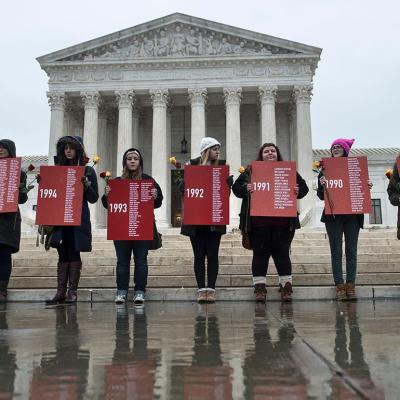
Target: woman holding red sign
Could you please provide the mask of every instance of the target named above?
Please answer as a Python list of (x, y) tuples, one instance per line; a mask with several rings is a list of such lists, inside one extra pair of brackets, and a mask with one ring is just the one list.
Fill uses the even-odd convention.
[(56, 147), (55, 166), (85, 166), (85, 174), (82, 178), (82, 182), (84, 186), (81, 222), (81, 226), (55, 226), (49, 242), (50, 247), (56, 248), (58, 253), (57, 276), (57, 291), (54, 297), (46, 301), (47, 304), (74, 303), (77, 301), (77, 291), (81, 273), (82, 264), (80, 252), (90, 252), (92, 249), (92, 240), (90, 214), (88, 203), (94, 204), (98, 199), (98, 187), (96, 174), (94, 169), (90, 166), (86, 165), (89, 161), (85, 153), (82, 138), (78, 136), (63, 136), (58, 141)]
[[(7, 297), (7, 290), (12, 268), (12, 254), (19, 251), (21, 232), (21, 217), (19, 208), (17, 212), (4, 213), (0, 213), (0, 302), (5, 302)], [(6, 139), (2, 139), (0, 142), (0, 158), (16, 158), (16, 147), (13, 141)], [(27, 176), (25, 172), (21, 171), (19, 191), (18, 201), (19, 205), (25, 203), (28, 199), (26, 186)]]
[[(133, 252), (135, 266), (134, 281), (134, 303), (139, 305), (144, 303), (147, 283), (148, 269), (147, 255), (151, 245), (151, 241), (143, 240), (113, 240), (117, 258), (116, 275), (117, 287), (117, 291), (115, 299), (115, 304), (124, 304), (127, 299), (129, 286), (131, 257)], [(124, 152), (122, 163), (123, 169), (121, 177), (115, 179), (136, 179), (134, 180), (149, 179), (154, 181), (154, 189), (150, 190), (154, 200), (154, 208), (162, 207), (163, 195), (160, 187), (152, 177), (143, 172), (143, 157), (139, 150), (135, 148), (130, 148)], [(106, 185), (104, 194), (101, 199), (104, 207), (108, 210), (108, 199), (107, 197), (111, 190), (110, 186)]]
[[(189, 236), (194, 254), (194, 269), (198, 290), (197, 302), (202, 303), (215, 303), (215, 288), (219, 267), (219, 248), (222, 235), (226, 233), (226, 225), (217, 225), (213, 226), (207, 225), (182, 225), (181, 232), (182, 235)], [(221, 145), (217, 140), (211, 137), (206, 137), (201, 140), (200, 147), (200, 156), (189, 161), (190, 165), (196, 165), (200, 166), (205, 165), (225, 165), (227, 161), (219, 159)], [(227, 184), (232, 187), (233, 181), (233, 176), (227, 177)], [(206, 283), (206, 273), (205, 260), (207, 256), (207, 286)]]
[[(325, 209), (322, 214), (321, 221), (325, 223), (330, 245), (331, 255), (332, 272), (336, 289), (336, 299), (341, 301), (346, 300), (357, 300), (355, 286), (357, 263), (357, 250), (359, 231), (363, 228), (364, 218), (364, 214), (325, 215)], [(333, 141), (330, 150), (332, 157), (348, 157), (351, 148), (355, 139), (342, 139), (340, 138)], [(318, 183), (317, 196), (323, 201), (327, 188), (327, 181), (321, 170), (318, 177)], [(343, 280), (342, 259), (342, 246), (343, 234), (345, 239), (346, 269), (346, 284)], [(368, 182), (369, 187), (372, 188), (372, 183)]]
[[(294, 237), (295, 230), (300, 228), (299, 217), (280, 217), (250, 216), (250, 199), (253, 189), (250, 183), (251, 177), (251, 167), (249, 166), (237, 179), (233, 186), (233, 193), (238, 197), (243, 199), (240, 214), (240, 224), (239, 228), (243, 233), (247, 233), (250, 238), (251, 247), (253, 251), (252, 269), (255, 299), (259, 302), (266, 302), (266, 277), (269, 259), (272, 255), (279, 277), (279, 289), (282, 301), (292, 301), (292, 266), (289, 253), (291, 243)], [(283, 161), (279, 148), (274, 143), (264, 143), (258, 151), (258, 156), (256, 161)], [(296, 185), (293, 189), (299, 199), (303, 198), (309, 191), (307, 184), (300, 174), (296, 172)]]
[(388, 185), (387, 192), (389, 196), (389, 200), (393, 206), (397, 206), (398, 208), (397, 234), (397, 237), (400, 241), (400, 181), (399, 170), (398, 166), (400, 165), (400, 156), (399, 154), (397, 161), (393, 167), (393, 173), (391, 177)]

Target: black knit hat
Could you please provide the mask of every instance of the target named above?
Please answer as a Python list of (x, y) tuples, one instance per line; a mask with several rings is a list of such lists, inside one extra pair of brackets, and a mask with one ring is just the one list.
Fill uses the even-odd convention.
[(129, 148), (131, 149), (126, 150), (123, 156), (122, 165), (124, 169), (126, 165), (127, 157), (128, 153), (132, 153), (133, 152), (139, 155), (140, 161), (140, 166), (143, 171), (143, 158), (141, 153), (138, 149), (134, 148)]

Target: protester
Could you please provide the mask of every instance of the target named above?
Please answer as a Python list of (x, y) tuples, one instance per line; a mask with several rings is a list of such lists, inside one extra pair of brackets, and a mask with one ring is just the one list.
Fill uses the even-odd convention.
[[(135, 266), (134, 279), (134, 298), (133, 300), (135, 304), (144, 304), (148, 273), (148, 264), (147, 260), (148, 250), (150, 249), (151, 241), (145, 240), (114, 240), (114, 244), (117, 258), (116, 275), (117, 287), (117, 291), (115, 299), (115, 304), (122, 304), (126, 303), (129, 287), (131, 254), (133, 253)], [(122, 162), (123, 168), (122, 174), (118, 179), (151, 179), (154, 183), (154, 189), (150, 192), (154, 199), (154, 208), (158, 208), (162, 206), (163, 195), (160, 187), (152, 177), (143, 172), (143, 157), (139, 150), (135, 148), (130, 148), (124, 153)], [(102, 198), (103, 207), (108, 208), (108, 196), (111, 190), (108, 184), (105, 189), (105, 193)], [(152, 221), (154, 228), (156, 226)]]
[[(300, 228), (299, 217), (266, 217), (262, 216), (250, 217), (250, 201), (252, 190), (251, 183), (251, 165), (237, 178), (233, 186), (233, 193), (238, 197), (243, 199), (240, 214), (240, 228), (242, 234), (249, 235), (251, 247), (253, 252), (252, 270), (255, 298), (258, 302), (266, 302), (266, 278), (269, 259), (272, 255), (279, 277), (279, 289), (282, 301), (292, 301), (292, 266), (289, 254), (290, 246), (295, 234), (295, 230)], [(279, 148), (274, 143), (264, 143), (259, 150), (256, 161), (283, 161)], [(300, 174), (296, 172), (296, 185), (293, 189), (299, 199), (303, 198), (309, 191), (307, 184)]]
[[(320, 221), (325, 223), (330, 245), (332, 270), (334, 282), (336, 287), (336, 299), (341, 301), (346, 300), (357, 300), (355, 285), (357, 268), (357, 247), (360, 228), (363, 228), (364, 220), (364, 214), (359, 214), (327, 215), (324, 210)], [(342, 139), (340, 138), (333, 141), (330, 150), (332, 157), (348, 157), (351, 148), (355, 139)], [(327, 185), (327, 181), (321, 170), (318, 179), (318, 183), (317, 196), (322, 200), (324, 200)], [(343, 234), (345, 241), (346, 269), (346, 282), (344, 284), (342, 266), (342, 248)], [(369, 187), (372, 188), (372, 183), (368, 182)]]
[[(389, 198), (390, 203), (394, 206), (398, 206), (398, 210), (397, 233), (397, 237), (400, 241), (400, 180), (399, 173), (398, 164), (397, 161), (393, 167), (393, 173), (390, 179), (388, 186), (387, 191)], [(400, 153), (399, 155), (396, 161), (400, 158)]]
[[(21, 233), (21, 216), (18, 208), (17, 212), (0, 213), (0, 302), (5, 302), (7, 298), (7, 290), (12, 268), (12, 254), (19, 252)], [(2, 139), (0, 142), (0, 159), (16, 157), (16, 147), (14, 142), (8, 139)], [(25, 203), (28, 199), (26, 186), (27, 176), (25, 172), (21, 170), (18, 200), (19, 205)]]
[(92, 249), (92, 240), (90, 214), (88, 203), (95, 203), (98, 199), (98, 190), (97, 179), (95, 171), (91, 166), (86, 165), (88, 161), (84, 148), (82, 138), (78, 136), (64, 136), (59, 139), (56, 146), (55, 166), (85, 166), (84, 176), (82, 178), (82, 183), (84, 187), (82, 206), (81, 226), (55, 226), (51, 235), (50, 242), (50, 247), (56, 248), (58, 253), (57, 276), (57, 291), (54, 297), (46, 301), (47, 304), (74, 303), (77, 301), (77, 291), (81, 273), (82, 264), (80, 252), (90, 252)]
[[(194, 255), (194, 271), (198, 288), (197, 302), (202, 303), (214, 303), (216, 299), (215, 292), (216, 281), (218, 276), (219, 266), (219, 248), (222, 235), (226, 233), (226, 225), (182, 225), (181, 234), (190, 237), (190, 239)], [(206, 165), (217, 166), (226, 164), (225, 160), (219, 160), (221, 144), (215, 139), (211, 137), (206, 137), (201, 140), (200, 147), (200, 156), (194, 159), (190, 160), (189, 164), (201, 167)], [(232, 186), (233, 180), (233, 176), (227, 177), (227, 185)], [(207, 257), (207, 285), (206, 282), (206, 273), (205, 260)]]

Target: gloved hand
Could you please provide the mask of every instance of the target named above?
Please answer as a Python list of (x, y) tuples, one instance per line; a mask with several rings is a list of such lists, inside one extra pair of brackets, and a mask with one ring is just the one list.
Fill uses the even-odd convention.
[(229, 187), (232, 187), (234, 182), (233, 175), (231, 175), (227, 177), (226, 181)]

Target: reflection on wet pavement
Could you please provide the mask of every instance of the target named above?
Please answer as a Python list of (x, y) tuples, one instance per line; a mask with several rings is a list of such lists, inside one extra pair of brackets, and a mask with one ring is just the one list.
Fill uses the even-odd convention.
[(400, 398), (400, 301), (365, 302), (354, 303), (316, 302), (297, 302), (293, 304), (268, 303), (264, 305), (247, 302), (222, 302), (212, 305), (199, 305), (191, 303), (147, 303), (144, 307), (124, 306), (97, 303), (47, 308), (37, 304), (12, 303), (0, 306), (0, 398), (61, 399), (219, 399), (396, 399)]

